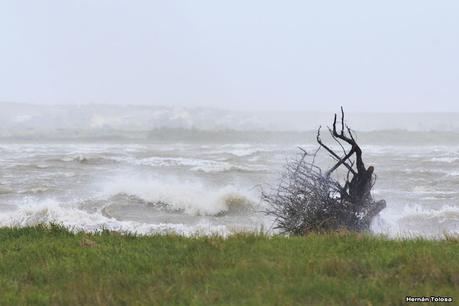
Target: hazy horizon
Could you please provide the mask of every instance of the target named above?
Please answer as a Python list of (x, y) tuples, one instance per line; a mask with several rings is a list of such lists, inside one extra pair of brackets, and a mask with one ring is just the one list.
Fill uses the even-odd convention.
[[(316, 109), (310, 108), (312, 109), (268, 109), (232, 108), (223, 106), (191, 105), (170, 105), (166, 104), (136, 103), (129, 103), (121, 104), (97, 102), (67, 103), (64, 102), (58, 103), (22, 102), (12, 101), (0, 101), (0, 105), (13, 105), (20, 106), (43, 107), (79, 107), (96, 106), (121, 108), (125, 107), (152, 108), (161, 108), (194, 109), (205, 109), (221, 111), (238, 112), (243, 112), (280, 113), (297, 113), (299, 112), (304, 113), (339, 114), (341, 105), (338, 105), (336, 109), (324, 110)], [(343, 107), (346, 114), (350, 115), (354, 114), (387, 115), (411, 115), (434, 114), (440, 115), (444, 114), (453, 115), (459, 115), (459, 110), (447, 111), (438, 110), (418, 111), (414, 110), (388, 111), (358, 111), (360, 110), (348, 111), (344, 105)]]
[[(161, 106), (147, 105), (80, 104), (44, 105), (9, 103), (3, 103), (0, 114), (0, 137), (21, 137), (25, 135), (43, 137), (44, 132), (61, 137), (67, 135), (61, 130), (86, 131), (95, 135), (102, 131), (119, 131), (114, 134), (120, 136), (119, 132), (124, 131), (130, 133), (135, 131), (142, 132), (163, 129), (177, 129), (211, 131), (283, 131), (300, 132), (316, 130), (320, 126), (326, 126), (332, 123), (334, 112), (320, 111), (297, 111), (283, 110), (279, 111), (259, 110), (232, 110), (217, 106), (211, 107), (181, 106), (165, 105)], [(354, 129), (358, 131), (382, 131), (395, 130), (418, 131), (459, 132), (459, 113), (386, 113), (346, 112), (346, 122)]]

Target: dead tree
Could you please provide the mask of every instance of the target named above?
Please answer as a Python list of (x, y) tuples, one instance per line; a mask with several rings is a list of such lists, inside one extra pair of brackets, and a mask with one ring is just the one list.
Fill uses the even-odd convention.
[[(365, 167), (362, 156), (362, 151), (349, 127), (345, 123), (343, 107), (341, 113), (340, 130), (337, 129), (337, 115), (335, 114), (333, 125), (329, 130), (331, 136), (341, 149), (342, 153), (337, 153), (322, 141), (319, 127), (316, 138), (319, 145), (318, 150), (310, 156), (304, 149), (301, 158), (291, 161), (287, 164), (279, 185), (269, 192), (262, 192), (262, 199), (270, 205), (266, 213), (275, 217), (277, 228), (284, 232), (292, 234), (302, 234), (312, 231), (317, 231), (343, 229), (358, 231), (368, 230), (372, 219), (386, 206), (385, 200), (374, 201), (371, 192), (376, 180), (373, 166)], [(315, 165), (315, 159), (320, 149), (324, 149), (335, 161), (334, 165), (324, 173), (321, 168)], [(345, 170), (345, 181), (341, 183), (335, 174), (339, 169)], [(312, 158), (310, 162), (307, 157)]]

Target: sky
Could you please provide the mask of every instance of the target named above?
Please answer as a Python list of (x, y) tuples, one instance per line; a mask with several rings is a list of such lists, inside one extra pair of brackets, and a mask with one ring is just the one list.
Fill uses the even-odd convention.
[(204, 0), (183, 1), (99, 0), (48, 1), (44, 0), (0, 0), (0, 103), (13, 102), (40, 104), (84, 104), (88, 103), (161, 105), (194, 107), (198, 106), (240, 110), (304, 110), (335, 111), (341, 104), (349, 111), (376, 112), (398, 112), (459, 111), (459, 0), (353, 1), (302, 1), (236, 0), (226, 1)]

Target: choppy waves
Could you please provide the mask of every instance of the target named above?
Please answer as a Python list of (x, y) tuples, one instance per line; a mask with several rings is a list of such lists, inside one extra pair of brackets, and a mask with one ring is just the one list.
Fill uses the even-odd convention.
[[(45, 223), (54, 223), (61, 224), (73, 230), (96, 231), (104, 229), (141, 234), (166, 233), (177, 233), (183, 235), (227, 235), (232, 232), (250, 229), (256, 230), (262, 227), (266, 220), (255, 215), (261, 207), (255, 196), (247, 191), (240, 190), (233, 186), (211, 189), (202, 183), (177, 181), (137, 176), (118, 176), (102, 182), (97, 182), (92, 186), (93, 190), (87, 194), (73, 195), (67, 199), (49, 196), (43, 197), (34, 196), (20, 197), (15, 206), (7, 210), (3, 209), (0, 215), (0, 226), (27, 226)], [(127, 210), (129, 216), (124, 215)], [(226, 218), (226, 222), (219, 222)], [(249, 224), (254, 221), (259, 223)], [(153, 218), (149, 220), (148, 215)]]
[[(256, 231), (270, 228), (273, 222), (261, 213), (265, 208), (261, 202), (259, 185), (274, 183), (285, 161), (297, 153), (297, 145), (286, 145), (282, 143), (240, 143), (230, 144), (169, 142), (171, 143), (131, 144), (84, 143), (78, 144), (46, 143), (0, 144), (0, 226), (21, 226), (53, 222), (60, 223), (71, 228), (90, 231), (105, 229), (143, 234), (175, 232), (184, 235), (205, 234), (227, 234), (237, 231)], [(366, 160), (374, 166), (378, 175), (375, 193), (377, 199), (384, 198), (389, 204), (372, 226), (373, 231), (394, 237), (407, 236), (441, 237), (444, 233), (459, 234), (459, 175), (459, 147), (440, 145), (411, 146), (407, 145), (367, 145), (363, 147)], [(309, 152), (316, 146), (302, 144)]]

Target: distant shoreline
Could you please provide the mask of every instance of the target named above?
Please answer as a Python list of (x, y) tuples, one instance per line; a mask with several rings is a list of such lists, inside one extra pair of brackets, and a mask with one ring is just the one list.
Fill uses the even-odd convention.
[[(185, 129), (189, 130), (222, 131), (228, 130), (241, 131), (298, 131), (302, 132), (314, 130), (331, 119), (334, 112), (316, 111), (296, 111), (280, 110), (276, 111), (260, 110), (256, 111), (252, 110), (239, 111), (208, 107), (154, 106), (94, 104), (72, 105), (40, 105), (9, 103), (0, 103), (0, 130), (18, 131), (89, 130), (96, 132), (107, 130), (118, 131), (150, 131), (160, 129)], [(388, 113), (348, 112), (346, 119), (356, 131), (402, 130), (423, 132), (434, 131), (459, 131), (459, 113), (451, 112)]]
[[(216, 143), (220, 144), (229, 143), (253, 143), (282, 144), (294, 146), (301, 144), (315, 144), (316, 130), (301, 131), (237, 130), (208, 130), (177, 128), (162, 128), (145, 131), (137, 130), (95, 129), (97, 130), (78, 129), (41, 130), (37, 129), (22, 130), (0, 129), (0, 143), (103, 143), (137, 143), (142, 144), (155, 143), (162, 144), (174, 142), (179, 143)], [(459, 146), (459, 131), (412, 131), (396, 129), (373, 131), (355, 131), (363, 145), (438, 145)]]

